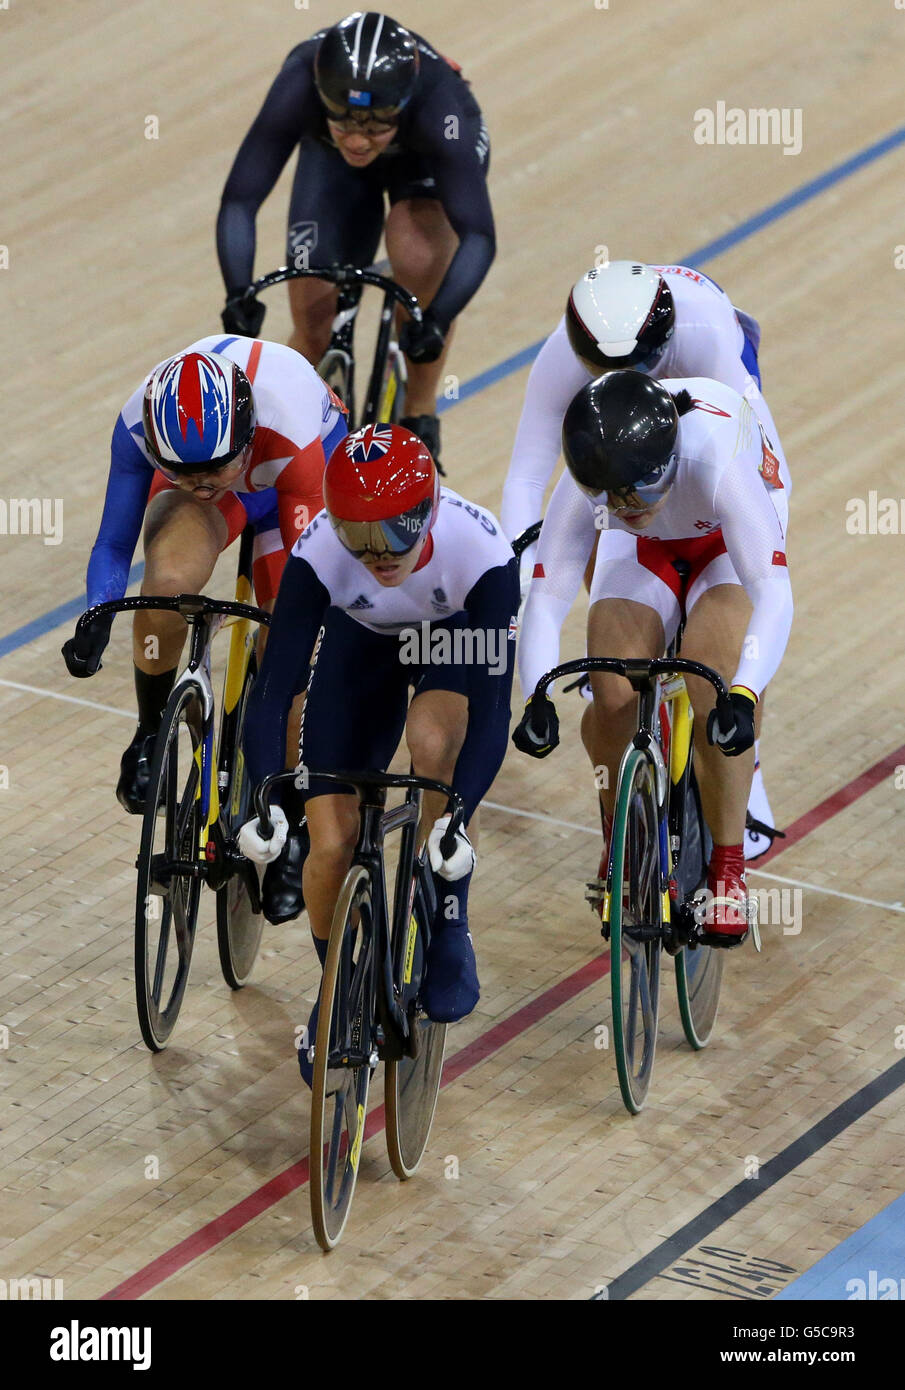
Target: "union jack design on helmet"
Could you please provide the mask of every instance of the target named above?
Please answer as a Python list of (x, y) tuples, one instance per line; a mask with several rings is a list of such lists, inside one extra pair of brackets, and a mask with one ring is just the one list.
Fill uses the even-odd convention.
[(369, 425), (345, 437), (344, 446), (350, 460), (357, 463), (377, 461), (386, 455), (394, 443), (393, 428), (388, 425)]
[(252, 440), (256, 422), (255, 407), (250, 382), (238, 365), (222, 354), (189, 351), (170, 359), (156, 369), (146, 384), (143, 403), (143, 422), (146, 445), (155, 462), (166, 471), (188, 473), (217, 469), (234, 459)]
[(347, 436), (336, 447), (328, 461), (324, 476), (324, 503), (331, 522), (341, 542), (354, 554), (405, 554), (413, 548), (432, 526), (439, 500), (439, 476), (428, 448), (412, 431), (397, 424), (369, 425)]

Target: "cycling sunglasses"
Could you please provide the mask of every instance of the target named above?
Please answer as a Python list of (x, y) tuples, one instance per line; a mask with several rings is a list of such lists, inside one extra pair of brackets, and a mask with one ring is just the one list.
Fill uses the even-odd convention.
[(354, 556), (360, 559), (365, 555), (401, 557), (411, 552), (418, 543), (429, 521), (434, 501), (429, 497), (415, 507), (396, 517), (374, 521), (352, 521), (330, 518), (335, 531), (342, 544)]

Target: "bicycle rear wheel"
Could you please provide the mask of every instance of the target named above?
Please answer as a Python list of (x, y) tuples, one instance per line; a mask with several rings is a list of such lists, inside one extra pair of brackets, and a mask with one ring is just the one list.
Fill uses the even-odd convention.
[(336, 394), (349, 411), (349, 430), (354, 428), (354, 413), (353, 360), (348, 352), (339, 348), (329, 348), (318, 364), (317, 370), (319, 375)]
[(633, 1114), (640, 1112), (646, 1098), (652, 1074), (658, 1028), (662, 921), (660, 892), (659, 835), (655, 769), (647, 752), (632, 747), (623, 765), (614, 817), (610, 863), (611, 885), (610, 913), (611, 991), (614, 1050), (620, 1089), (625, 1106)]
[[(676, 979), (680, 1015), (686, 1039), (694, 1050), (699, 1050), (706, 1046), (711, 1036), (718, 1011), (725, 954), (704, 944), (693, 948), (683, 947), (675, 957)], [(692, 769), (686, 799), (683, 842), (675, 873), (680, 902), (684, 904), (704, 882), (711, 842), (702, 811), (698, 786)]]
[(395, 342), (391, 342), (389, 346), (381, 398), (378, 410), (378, 423), (397, 423), (401, 417), (407, 379), (407, 370), (404, 356)]
[(200, 797), (201, 691), (193, 682), (178, 686), (168, 702), (154, 748), (137, 867), (138, 874), (135, 921), (134, 955), (137, 1012), (143, 1040), (152, 1052), (164, 1049), (178, 1017), (190, 969), (202, 882), (201, 878), (169, 874), (163, 866), (176, 860), (197, 862), (199, 853)]
[(394, 981), (399, 1001), (408, 1018), (410, 1030), (411, 1054), (385, 1063), (385, 1095), (387, 1147), (393, 1171), (401, 1181), (409, 1179), (419, 1166), (429, 1139), (440, 1087), (448, 1025), (432, 1022), (421, 1009), (418, 998), (430, 936), (431, 915), (429, 906), (420, 891), (415, 892), (405, 943), (394, 943)]
[(316, 1239), (323, 1250), (332, 1249), (340, 1239), (349, 1214), (357, 1178), (371, 1074), (373, 986), (370, 873), (364, 866), (353, 865), (346, 877), (334, 914), (322, 978), (313, 1068), (309, 1161), (311, 1214)]
[[(257, 877), (257, 867), (250, 861), (245, 861), (216, 894), (218, 948), (222, 972), (229, 987), (237, 990), (247, 983), (257, 957), (264, 926), (263, 913), (253, 911), (249, 876)], [(242, 745), (246, 711), (256, 672), (255, 660), (251, 658), (234, 716), (224, 708), (219, 757), (220, 768), (227, 773), (228, 781), (224, 791), (221, 818), (229, 841), (234, 841), (240, 828), (250, 816), (253, 789), (246, 767)]]

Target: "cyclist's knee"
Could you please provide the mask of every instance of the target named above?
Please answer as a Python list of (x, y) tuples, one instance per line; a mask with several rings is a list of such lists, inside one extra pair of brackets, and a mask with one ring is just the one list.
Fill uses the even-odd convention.
[(409, 735), (408, 742), (414, 768), (418, 775), (444, 780), (453, 772), (464, 740), (464, 731), (437, 724), (423, 724)]
[(358, 837), (359, 819), (357, 797), (311, 797), (306, 804), (306, 808), (312, 858), (325, 867), (342, 869), (350, 863)]

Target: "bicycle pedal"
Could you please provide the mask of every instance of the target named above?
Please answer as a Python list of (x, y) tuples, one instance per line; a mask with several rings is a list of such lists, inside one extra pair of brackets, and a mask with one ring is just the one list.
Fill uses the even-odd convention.
[(586, 882), (586, 887), (585, 900), (596, 907), (602, 904), (605, 893), (606, 885), (606, 881), (602, 879), (598, 878), (594, 880)]

